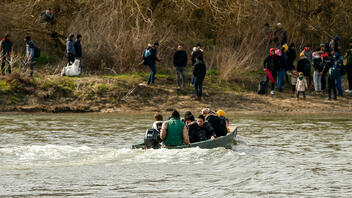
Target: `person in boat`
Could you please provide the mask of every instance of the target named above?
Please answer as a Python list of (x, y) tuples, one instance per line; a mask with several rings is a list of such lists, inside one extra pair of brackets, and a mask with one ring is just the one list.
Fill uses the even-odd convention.
[(153, 127), (151, 127), (159, 132), (161, 131), (161, 129), (163, 122), (163, 117), (160, 113), (156, 113), (154, 116), (154, 120), (155, 120), (153, 124)]
[(224, 119), (226, 124), (227, 132), (228, 134), (230, 132), (229, 125), (229, 119), (226, 118), (226, 113), (222, 110), (221, 109), (217, 111), (217, 115), (220, 119)]
[(190, 111), (186, 111), (184, 116), (183, 121), (186, 125), (187, 126), (192, 122), (196, 121), (195, 120), (194, 116), (193, 115)]
[(216, 137), (225, 136), (227, 135), (226, 120), (217, 116), (216, 113), (207, 108), (202, 110), (202, 114), (205, 118), (206, 120), (211, 126), (214, 130)]
[(189, 140), (188, 130), (185, 124), (185, 123), (180, 120), (180, 115), (178, 111), (174, 110), (171, 116), (170, 120), (167, 121), (162, 124), (161, 133), (160, 132), (160, 137), (163, 142), (164, 146), (179, 146), (183, 144), (191, 145), (190, 141)]
[(203, 115), (199, 115), (196, 122), (189, 125), (189, 130), (190, 142), (192, 143), (197, 142), (204, 141), (209, 139), (216, 140), (214, 130), (211, 126), (210, 124), (205, 124), (208, 122), (205, 122), (205, 118)]

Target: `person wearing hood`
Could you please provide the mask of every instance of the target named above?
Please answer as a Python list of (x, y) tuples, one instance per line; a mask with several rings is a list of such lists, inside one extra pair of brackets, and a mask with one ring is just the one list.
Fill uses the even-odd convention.
[(306, 99), (306, 95), (305, 92), (308, 88), (307, 82), (302, 72), (301, 73), (300, 71), (299, 76), (296, 83), (297, 99), (298, 101), (299, 99), (299, 95), (302, 93), (304, 101)]
[(75, 53), (74, 41), (75, 37), (74, 34), (70, 34), (66, 41), (66, 52), (68, 60), (68, 64), (71, 65), (74, 63), (76, 52)]
[(300, 55), (300, 57), (297, 64), (297, 73), (302, 72), (310, 84), (311, 63), (307, 58), (303, 52), (301, 52)]
[(75, 55), (75, 59), (78, 59), (80, 62), (80, 66), (79, 64), (80, 70), (81, 75), (83, 71), (82, 64), (82, 48), (81, 44), (82, 36), (81, 34), (77, 34), (77, 35), (76, 39), (74, 43)]
[(11, 41), (10, 36), (8, 33), (2, 40), (1, 43), (1, 57), (2, 61), (1, 66), (1, 71), (2, 75), (5, 75), (5, 67), (6, 63), (9, 63), (8, 66), (7, 70), (10, 75), (11, 73), (11, 66), (9, 62), (10, 58), (11, 59), (10, 55), (11, 56), (13, 52), (13, 45)]
[[(34, 46), (35, 48), (33, 41), (32, 41), (30, 36), (25, 36), (24, 40), (26, 43), (26, 53), (25, 64), (30, 66), (30, 76), (33, 77), (34, 67)], [(25, 67), (23, 67), (23, 74), (25, 71)]]
[(203, 83), (206, 73), (206, 66), (204, 62), (202, 57), (197, 57), (196, 59), (196, 63), (194, 67), (193, 74), (195, 78), (195, 90), (198, 100), (201, 100), (202, 98)]
[(176, 69), (176, 74), (178, 87), (181, 87), (181, 80), (180, 76), (182, 75), (182, 84), (185, 89), (186, 85), (186, 72), (185, 68), (187, 64), (188, 59), (186, 51), (185, 51), (181, 45), (179, 45), (176, 52), (174, 53), (173, 62)]
[[(271, 48), (269, 52), (269, 54), (264, 61), (263, 66), (264, 64), (264, 71), (269, 70), (275, 80), (276, 80), (277, 74), (280, 68), (280, 59), (275, 54), (275, 48)], [(274, 95), (275, 83), (276, 82), (272, 82), (271, 85), (271, 95)], [(266, 74), (266, 82), (268, 85), (269, 79), (269, 78)]]
[(347, 93), (352, 93), (352, 39), (350, 39), (349, 44), (349, 48), (346, 52), (346, 55), (345, 55), (347, 59), (346, 70), (347, 68), (347, 75), (349, 87), (350, 88), (345, 91)]
[(337, 54), (339, 51), (339, 37), (338, 36), (334, 37), (329, 43), (329, 46), (330, 50), (334, 50)]

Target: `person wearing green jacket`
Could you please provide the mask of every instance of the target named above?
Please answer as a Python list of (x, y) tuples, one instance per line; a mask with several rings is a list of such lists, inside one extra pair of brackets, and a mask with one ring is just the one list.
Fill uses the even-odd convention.
[(185, 124), (180, 120), (180, 116), (179, 112), (175, 110), (172, 114), (170, 119), (167, 121), (163, 123), (160, 135), (160, 137), (163, 141), (164, 146), (179, 146), (183, 144), (191, 145), (189, 139), (188, 130)]

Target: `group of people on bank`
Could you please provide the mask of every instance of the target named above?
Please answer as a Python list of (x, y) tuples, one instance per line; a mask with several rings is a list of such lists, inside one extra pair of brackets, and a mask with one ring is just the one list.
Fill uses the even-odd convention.
[(163, 121), (163, 116), (157, 112), (154, 117), (155, 121), (153, 124), (153, 129), (157, 130), (160, 134), (160, 137), (163, 142), (163, 145), (168, 146), (179, 146), (183, 144), (189, 145), (195, 142), (205, 141), (209, 139), (216, 140), (217, 137), (226, 136), (229, 131), (229, 120), (225, 118), (226, 114), (223, 110), (219, 110), (215, 112), (207, 108), (202, 110), (201, 114), (195, 118), (192, 113), (188, 111), (184, 115), (184, 117), (181, 121), (180, 115), (178, 111), (174, 110), (169, 118), (165, 121)]
[[(182, 45), (178, 45), (177, 49), (173, 57), (173, 62), (176, 72), (177, 84), (180, 89), (181, 85), (184, 89), (186, 86), (186, 67), (190, 58), (192, 66), (192, 76), (191, 85), (195, 87), (195, 90), (198, 100), (201, 100), (203, 93), (203, 82), (207, 71), (206, 66), (204, 62), (203, 50), (201, 48), (201, 44), (199, 43), (193, 48), (189, 58), (187, 54)], [(149, 44), (143, 53), (143, 64), (148, 65), (151, 70), (151, 72), (147, 83), (150, 85), (153, 85), (155, 81), (156, 67), (156, 62), (161, 62), (157, 55), (159, 43), (155, 42), (153, 45)]]
[[(295, 67), (296, 54), (295, 43), (288, 45), (286, 32), (279, 23), (275, 34), (269, 34), (269, 45), (274, 47), (270, 48), (269, 54), (265, 59), (263, 63), (266, 74), (265, 87), (270, 83), (270, 94), (274, 96), (275, 85), (276, 83), (278, 91), (282, 92), (286, 77), (286, 83), (290, 84), (292, 91), (298, 99), (300, 94), (302, 94), (305, 100), (307, 90), (314, 85), (315, 92), (328, 92), (328, 99), (337, 99), (337, 96), (343, 96), (342, 80), (343, 75), (347, 73), (348, 78), (349, 88), (344, 92), (351, 93), (352, 91), (352, 38), (349, 43), (349, 49), (346, 50), (345, 56), (347, 60), (345, 65), (344, 63), (343, 56), (340, 52), (341, 48), (339, 45), (339, 37), (337, 36), (326, 43), (320, 44), (320, 47), (313, 50), (311, 44), (306, 44), (303, 49), (299, 54), (299, 58)], [(265, 91), (260, 91), (260, 87), (258, 93), (264, 94)], [(332, 98), (331, 91), (334, 94)]]

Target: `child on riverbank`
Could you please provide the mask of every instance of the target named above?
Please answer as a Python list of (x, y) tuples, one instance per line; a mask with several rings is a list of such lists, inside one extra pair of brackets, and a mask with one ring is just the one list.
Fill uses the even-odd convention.
[(301, 71), (299, 74), (299, 78), (298, 76), (296, 86), (297, 96), (297, 100), (299, 100), (299, 96), (302, 92), (303, 96), (304, 101), (306, 99), (306, 95), (305, 92), (308, 88), (308, 85), (306, 79), (305, 80), (304, 75)]

